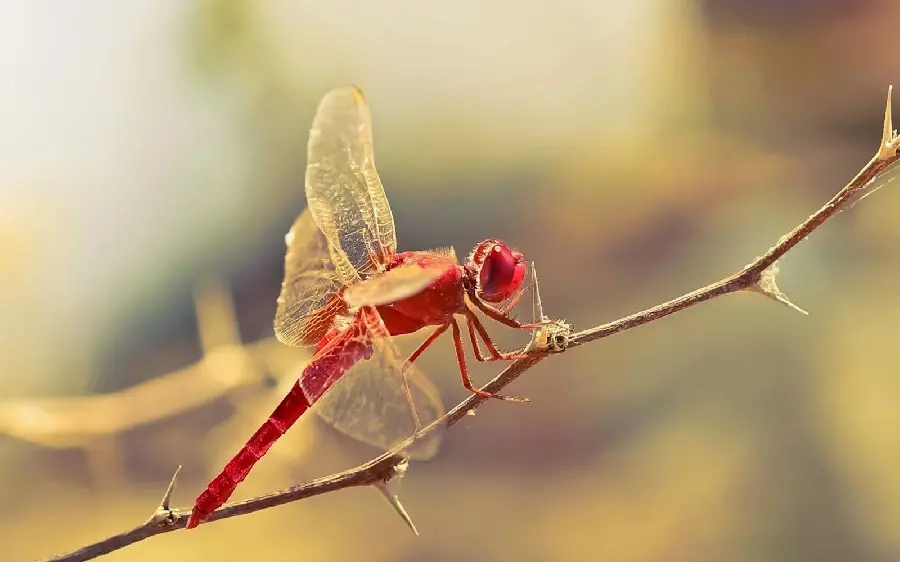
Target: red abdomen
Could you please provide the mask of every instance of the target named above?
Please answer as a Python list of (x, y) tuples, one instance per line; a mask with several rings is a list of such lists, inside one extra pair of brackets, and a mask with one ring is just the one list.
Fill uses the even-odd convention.
[(214, 478), (196, 500), (186, 527), (190, 529), (205, 521), (213, 511), (225, 503), (240, 482), (243, 481), (254, 465), (268, 450), (274, 442), (286, 432), (310, 406), (301, 388), (298, 380), (270, 416), (236, 455), (228, 463), (220, 474)]
[(228, 463), (219, 475), (214, 478), (196, 500), (186, 527), (190, 529), (204, 521), (231, 496), (238, 484), (245, 479), (254, 465), (269, 449), (299, 418), (310, 406), (309, 394), (313, 402), (323, 395), (336, 380), (358, 361), (371, 355), (371, 347), (360, 341), (331, 341), (337, 334), (333, 333), (325, 337), (317, 349), (331, 346), (332, 351), (326, 353), (309, 364), (303, 371), (300, 377), (269, 417), (244, 446)]

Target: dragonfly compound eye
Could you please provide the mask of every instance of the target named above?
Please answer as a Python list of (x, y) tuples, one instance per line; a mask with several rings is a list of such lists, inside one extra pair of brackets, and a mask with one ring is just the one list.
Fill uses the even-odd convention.
[(510, 248), (504, 243), (497, 241), (493, 241), (480, 252), (482, 259), (479, 275), (480, 296), (490, 302), (500, 302), (506, 299), (519, 288), (524, 278), (526, 269), (524, 259), (521, 253)]

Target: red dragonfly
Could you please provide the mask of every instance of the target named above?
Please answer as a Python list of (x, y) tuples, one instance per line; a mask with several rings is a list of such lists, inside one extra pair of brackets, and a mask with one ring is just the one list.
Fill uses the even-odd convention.
[[(463, 385), (473, 393), (519, 402), (525, 399), (488, 393), (474, 387), (468, 375), (460, 326), (454, 315), (463, 315), (477, 361), (510, 360), (521, 357), (521, 351), (503, 352), (496, 347), (473, 308), (498, 322), (514, 328), (531, 329), (536, 325), (520, 323), (508, 315), (522, 294), (526, 268), (523, 255), (496, 238), (477, 243), (464, 264), (459, 264), (452, 249), (397, 252), (393, 217), (374, 163), (370, 113), (361, 91), (353, 86), (332, 90), (321, 100), (310, 132), (305, 183), (308, 209), (300, 214), (286, 237), (285, 273), (273, 328), (280, 342), (294, 346), (316, 346), (315, 352), (294, 386), (259, 429), (196, 500), (186, 528), (194, 528), (222, 506), (258, 460), (314, 403), (317, 413), (344, 434), (387, 451), (420, 431), (422, 423), (437, 420), (445, 413), (435, 387), (412, 364), (442, 334), (451, 329)], [(404, 362), (389, 337), (415, 332), (430, 325), (435, 329)], [(415, 459), (427, 459), (437, 453), (439, 434), (432, 432), (415, 441), (404, 453)], [(481, 350), (479, 338), (487, 348), (487, 356)]]

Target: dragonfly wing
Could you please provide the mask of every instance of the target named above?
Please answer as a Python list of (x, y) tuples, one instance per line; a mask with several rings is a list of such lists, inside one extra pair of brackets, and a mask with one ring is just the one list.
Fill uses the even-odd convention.
[(336, 314), (346, 313), (346, 307), (339, 295), (342, 285), (337, 276), (326, 239), (314, 220), (308, 208), (300, 214), (285, 238), (287, 249), (285, 260), (285, 271), (280, 294), (278, 298), (274, 326), (276, 337), (283, 343), (296, 346), (311, 346), (317, 344), (331, 326)]
[(364, 306), (376, 306), (391, 303), (417, 294), (425, 289), (447, 271), (448, 267), (422, 267), (418, 265), (406, 265), (394, 268), (384, 273), (359, 282), (347, 288), (344, 293), (343, 297), (348, 307), (357, 308)]
[[(415, 433), (416, 427), (411, 408), (404, 386), (402, 367), (405, 359), (385, 334), (376, 333), (384, 327), (374, 308), (366, 307), (360, 311), (360, 315), (368, 315), (365, 341), (372, 351), (370, 356), (353, 364), (339, 379), (329, 383), (331, 387), (313, 404), (313, 409), (328, 423), (341, 432), (355, 439), (385, 451), (391, 450)], [(445, 412), (438, 390), (428, 378), (411, 364), (406, 374), (416, 412), (423, 427), (441, 418)], [(442, 436), (442, 428), (437, 428), (416, 441), (403, 452), (417, 460), (429, 460), (438, 452)], [(382, 325), (372, 327), (374, 322)]]
[(377, 272), (396, 250), (396, 237), (391, 210), (375, 167), (370, 113), (361, 91), (355, 87), (349, 86), (332, 90), (320, 102), (309, 136), (306, 178), (306, 193), (309, 207), (317, 223), (331, 244), (333, 260), (339, 279), (347, 285), (351, 285), (365, 275)]
[[(405, 391), (399, 366), (404, 361), (393, 353), (376, 348), (370, 359), (361, 361), (348, 370), (312, 408), (334, 428), (355, 439), (385, 451), (389, 451), (414, 434), (416, 427)], [(413, 403), (423, 427), (440, 418), (445, 412), (437, 390), (431, 382), (413, 366), (407, 371)], [(438, 430), (414, 442), (404, 453), (417, 460), (427, 460), (435, 456), (439, 449), (442, 431)]]

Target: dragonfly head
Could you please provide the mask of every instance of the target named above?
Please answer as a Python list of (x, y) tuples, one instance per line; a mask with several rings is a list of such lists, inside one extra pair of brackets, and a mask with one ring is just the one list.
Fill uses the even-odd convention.
[(470, 254), (467, 261), (466, 268), (474, 276), (476, 283), (476, 295), (487, 302), (498, 303), (505, 300), (518, 290), (526, 275), (526, 265), (523, 255), (518, 251), (511, 248), (503, 242), (495, 239), (489, 239), (478, 243)]

